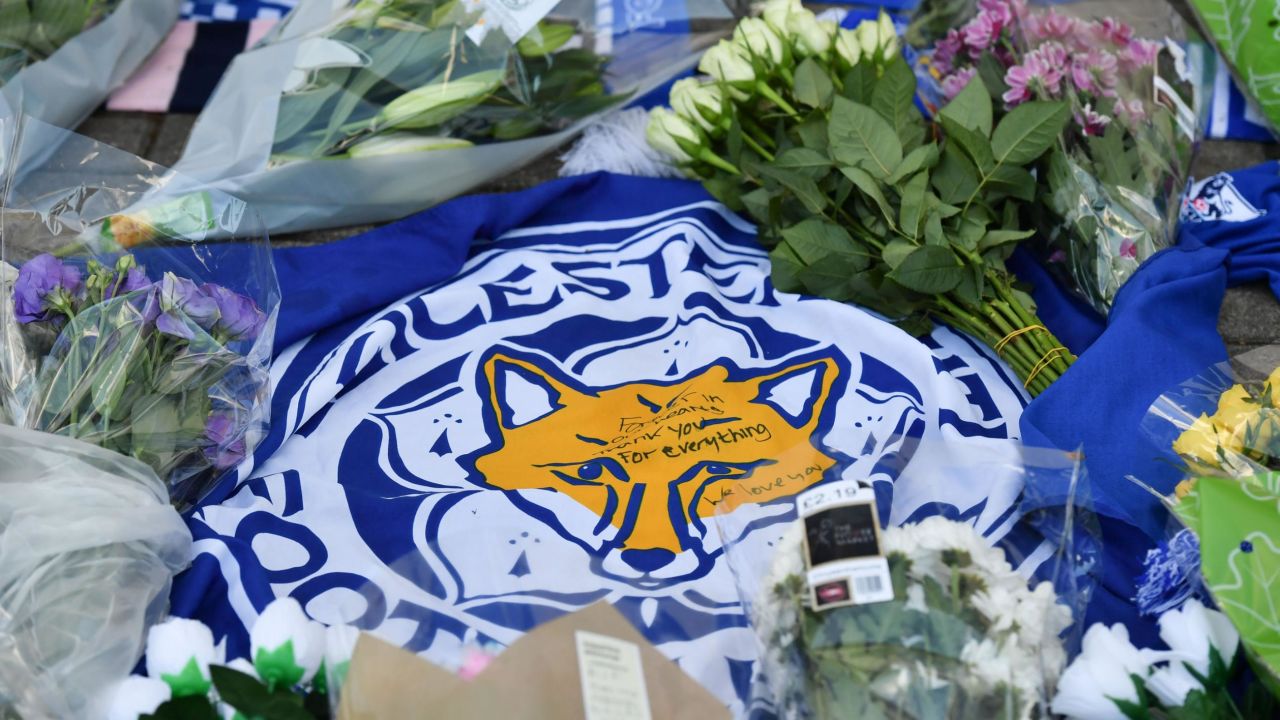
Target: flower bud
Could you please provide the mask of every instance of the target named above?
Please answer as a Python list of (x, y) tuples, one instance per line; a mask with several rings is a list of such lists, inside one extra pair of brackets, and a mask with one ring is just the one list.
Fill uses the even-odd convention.
[(464, 139), (436, 136), (426, 136), (408, 132), (395, 132), (373, 135), (352, 146), (348, 151), (348, 155), (353, 158), (363, 158), (470, 147), (474, 144)]
[(788, 29), (794, 38), (796, 50), (803, 55), (823, 55), (830, 49), (837, 27), (835, 23), (828, 21), (819, 21), (813, 13), (807, 10), (802, 10), (787, 16)]
[(174, 697), (206, 694), (212, 687), (209, 665), (217, 661), (212, 633), (209, 628), (199, 621), (174, 617), (152, 627), (148, 631), (146, 647), (146, 669), (149, 676), (167, 683)]
[(899, 50), (899, 38), (895, 27), (889, 16), (882, 10), (879, 15), (878, 20), (878, 33), (880, 42), (881, 58), (886, 61), (896, 56)]
[(322, 661), (325, 643), (324, 626), (309, 620), (296, 600), (289, 597), (273, 600), (259, 617), (250, 634), (252, 661), (262, 680), (277, 686), (290, 687), (307, 683), (314, 676)]
[(762, 11), (762, 17), (777, 33), (782, 38), (787, 40), (790, 36), (787, 20), (789, 15), (803, 10), (800, 0), (768, 0), (764, 5)]
[(651, 146), (679, 162), (690, 162), (693, 158), (685, 149), (681, 142), (683, 140), (685, 144), (701, 144), (701, 140), (695, 128), (686, 120), (665, 108), (657, 107), (650, 112), (649, 122), (646, 131), (646, 138)]
[(705, 51), (699, 62), (698, 70), (719, 81), (730, 83), (749, 83), (755, 81), (755, 73), (749, 58), (741, 48), (725, 39)]
[(378, 128), (424, 128), (440, 124), (458, 115), (482, 101), (499, 88), (505, 76), (504, 70), (494, 69), (429, 84), (406, 93), (387, 104), (378, 115), (374, 124)]
[(678, 115), (697, 124), (705, 131), (710, 131), (714, 128), (723, 108), (723, 95), (719, 87), (713, 84), (706, 84), (695, 78), (684, 78), (673, 84), (670, 95), (670, 105)]
[(870, 57), (875, 57), (878, 53), (880, 46), (880, 35), (878, 22), (871, 20), (864, 20), (857, 25), (855, 30), (859, 44), (865, 56)]
[(107, 720), (136, 720), (141, 716), (154, 713), (158, 707), (172, 697), (170, 685), (154, 677), (129, 676), (117, 684), (110, 692), (106, 715)]
[(753, 56), (761, 58), (771, 64), (776, 65), (782, 62), (783, 56), (782, 41), (772, 27), (764, 20), (757, 18), (744, 18), (734, 30), (733, 39), (738, 46)]
[(838, 32), (835, 43), (837, 54), (847, 63), (851, 66), (856, 65), (861, 58), (862, 53), (862, 49), (855, 31), (849, 29), (841, 28)]

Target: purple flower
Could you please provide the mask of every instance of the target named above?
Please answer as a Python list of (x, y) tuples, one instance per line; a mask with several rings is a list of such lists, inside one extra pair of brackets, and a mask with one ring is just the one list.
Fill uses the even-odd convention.
[(77, 297), (82, 289), (82, 275), (78, 268), (65, 264), (51, 254), (45, 253), (32, 258), (22, 266), (14, 286), (14, 309), (17, 320), (21, 323), (49, 320), (50, 303), (68, 303)]
[(975, 60), (991, 47), (1000, 34), (1002, 28), (995, 17), (986, 13), (979, 13), (962, 28), (961, 33), (970, 56)]
[(1029, 15), (1023, 23), (1024, 29), (1029, 40), (1033, 42), (1056, 39), (1070, 41), (1075, 37), (1078, 29), (1078, 23), (1075, 19), (1058, 14), (1054, 10), (1050, 10), (1046, 13)]
[(1107, 17), (1100, 22), (1090, 23), (1088, 27), (1088, 33), (1096, 43), (1108, 43), (1120, 48), (1128, 45), (1132, 39), (1133, 33), (1132, 27), (1111, 17)]
[(122, 279), (119, 276), (104, 289), (104, 300), (114, 298), (117, 294), (121, 295), (145, 289), (152, 285), (151, 281), (141, 269), (134, 267), (128, 270)]
[(193, 333), (184, 320), (184, 316), (206, 331), (211, 331), (220, 316), (217, 302), (205, 292), (203, 288), (191, 280), (179, 277), (171, 273), (166, 273), (159, 285), (159, 314), (155, 320), (157, 329), (163, 333), (187, 339), (193, 338)]
[(1073, 115), (1076, 122), (1083, 130), (1086, 136), (1098, 136), (1103, 134), (1112, 119), (1095, 111), (1090, 104), (1087, 104)]
[(1013, 21), (1013, 9), (1003, 0), (979, 0), (978, 6), (980, 13), (987, 14), (995, 24), (996, 24), (1002, 29), (1010, 26)]
[(932, 61), (935, 68), (944, 75), (952, 72), (955, 68), (955, 59), (964, 48), (964, 39), (959, 30), (953, 28), (948, 30), (947, 35), (936, 43)]
[(251, 340), (257, 337), (266, 321), (266, 316), (252, 299), (219, 285), (207, 283), (200, 288), (216, 305), (220, 316), (213, 328), (227, 334), (231, 339), (244, 340)]
[(223, 469), (234, 466), (242, 461), (246, 454), (244, 430), (236, 421), (235, 417), (232, 413), (215, 411), (209, 415), (206, 423), (205, 437), (209, 444), (205, 449), (205, 455), (216, 468)]
[(942, 80), (942, 89), (947, 99), (951, 100), (965, 88), (976, 74), (976, 68), (969, 67), (958, 70)]
[(1158, 42), (1142, 39), (1130, 41), (1119, 53), (1119, 60), (1127, 74), (1141, 68), (1155, 65), (1162, 46)]
[(1028, 54), (1021, 65), (1014, 65), (1006, 71), (1005, 81), (1009, 88), (1001, 98), (1011, 107), (1034, 98), (1038, 90), (1052, 95), (1058, 92), (1062, 77), (1062, 64), (1057, 62), (1060, 57), (1065, 63), (1065, 50), (1054, 42)]

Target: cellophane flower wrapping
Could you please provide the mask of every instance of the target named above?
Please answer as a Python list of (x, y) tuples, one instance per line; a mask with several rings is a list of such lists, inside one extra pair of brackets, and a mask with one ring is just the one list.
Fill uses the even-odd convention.
[(1215, 61), (1213, 52), (1173, 9), (1143, 3), (1138, 5), (1090, 0), (1047, 2), (1020, 0), (931, 0), (921, 4), (908, 35), (923, 50), (917, 69), (931, 87), (931, 102), (941, 104), (959, 92), (972, 77), (981, 77), (999, 106), (1008, 109), (1033, 99), (1067, 99), (1072, 105), (1072, 121), (1037, 170), (1035, 217), (1024, 218), (1042, 231), (1045, 257), (1053, 268), (1101, 313), (1107, 313), (1120, 287), (1146, 258), (1173, 243), (1194, 151), (1204, 135)]
[[(255, 212), (241, 200), (204, 188), (126, 153), (22, 116), (0, 118), (0, 137), (5, 153), (3, 206), (0, 210), (2, 279), (7, 311), (0, 327), (6, 353), (0, 375), (0, 406), (7, 421), (17, 426), (72, 438), (142, 461), (164, 482), (171, 500), (181, 511), (199, 500), (223, 471), (240, 462), (266, 430), (269, 359), (279, 295), (266, 234)], [(215, 234), (236, 237), (235, 241), (209, 240)]]
[(335, 3), (302, 3), (261, 43), (234, 61), (195, 127), (177, 169), (228, 192), (253, 198), (273, 232), (387, 220), (414, 212), (500, 176), (563, 143), (587, 121), (649, 91), (695, 63), (701, 50), (731, 29), (731, 13), (722, 0), (692, 0), (686, 3), (560, 2), (501, 3), (466, 0), (361, 0)]
[[(1016, 447), (984, 457), (957, 455), (946, 482), (980, 483), (1011, 474), (1025, 479), (1015, 510), (992, 526), (982, 526), (978, 517), (958, 518), (954, 507), (939, 504), (934, 515), (917, 510), (907, 522), (886, 522), (895, 511), (881, 507), (880, 547), (888, 564), (893, 599), (815, 609), (806, 574), (806, 528), (795, 503), (722, 502), (717, 508), (716, 524), (761, 654), (751, 690), (755, 707), (788, 718), (898, 717), (903, 718), (1044, 718), (1057, 679), (1080, 641), (1083, 613), (1095, 584), (1089, 574), (1100, 556), (1100, 537), (1095, 516), (1084, 508), (1087, 495), (1077, 456), (1057, 451)], [(771, 543), (741, 541), (763, 523), (778, 528)], [(909, 463), (901, 477), (914, 473)]]
[(177, 20), (182, 0), (5, 0), (0, 3), (0, 105), (62, 127), (74, 127), (98, 107), (111, 91), (123, 83), (163, 40)]

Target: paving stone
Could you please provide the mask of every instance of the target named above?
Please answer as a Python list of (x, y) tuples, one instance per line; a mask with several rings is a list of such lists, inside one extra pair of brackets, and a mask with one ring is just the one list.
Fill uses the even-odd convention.
[(151, 142), (145, 151), (145, 158), (167, 167), (172, 166), (180, 158), (197, 116), (193, 114), (168, 114), (160, 116), (161, 120)]
[(76, 131), (81, 134), (128, 152), (148, 159), (146, 153), (164, 116), (153, 114), (129, 112), (111, 112), (99, 111), (86, 120)]

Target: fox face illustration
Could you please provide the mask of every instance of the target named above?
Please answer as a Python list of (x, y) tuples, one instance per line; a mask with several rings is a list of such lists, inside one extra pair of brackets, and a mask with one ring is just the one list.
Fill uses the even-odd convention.
[(566, 513), (552, 510), (552, 497), (566, 496), (599, 520), (592, 529), (561, 528), (579, 543), (590, 541), (603, 572), (645, 584), (708, 571), (711, 562), (701, 543), (717, 506), (747, 501), (764, 502), (790, 496), (821, 480), (826, 472), (843, 460), (839, 453), (821, 448), (817, 440), (829, 429), (834, 401), (843, 385), (842, 358), (816, 354), (772, 368), (744, 370), (722, 360), (673, 381), (643, 381), (602, 388), (587, 387), (557, 370), (545, 358), (496, 351), (480, 362), (478, 388), (487, 406), (492, 443), (469, 458), (487, 486), (509, 491), (512, 500), (549, 525), (564, 522)]

